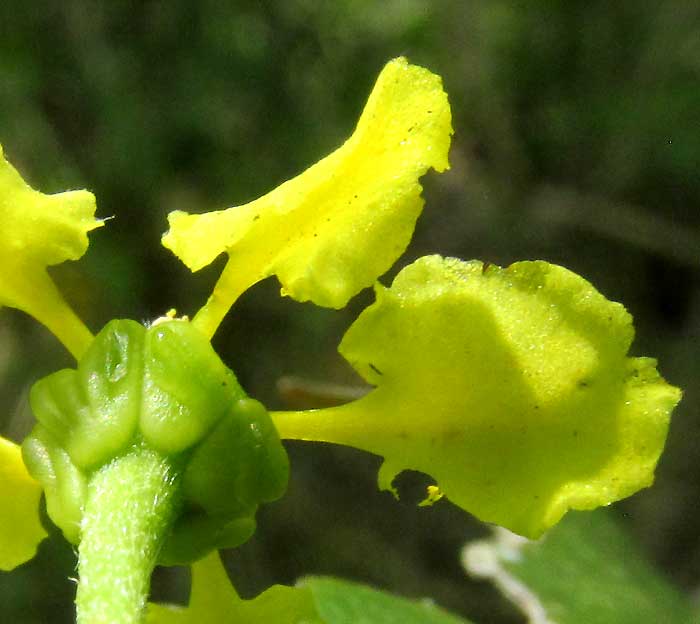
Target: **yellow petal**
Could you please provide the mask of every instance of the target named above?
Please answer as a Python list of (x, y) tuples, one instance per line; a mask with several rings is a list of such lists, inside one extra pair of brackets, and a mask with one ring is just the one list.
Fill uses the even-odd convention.
[(94, 219), (95, 201), (93, 194), (83, 190), (47, 195), (31, 189), (4, 157), (0, 146), (0, 269), (0, 304), (20, 309), (30, 314), (46, 325), (74, 355), (79, 356), (91, 341), (91, 335), (81, 322), (68, 307), (46, 272), (46, 267), (82, 257), (88, 246), (87, 232), (103, 224)]
[(568, 509), (589, 509), (618, 500), (652, 484), (654, 469), (664, 445), (671, 410), (680, 399), (680, 392), (658, 376), (653, 359), (626, 357), (633, 335), (631, 317), (620, 304), (608, 301), (582, 278), (561, 267), (542, 262), (521, 262), (506, 269), (433, 256), (422, 258), (402, 271), (390, 289), (378, 288), (377, 302), (365, 310), (345, 335), (340, 352), (376, 389), (360, 400), (337, 408), (275, 416), (280, 436), (343, 443), (381, 455), (386, 459), (379, 474), (380, 486), (390, 488), (393, 477), (404, 468), (424, 471), (434, 477), (445, 496), (467, 511), (529, 537), (536, 537), (559, 520)]
[(33, 557), (39, 543), (47, 534), (41, 524), (39, 514), (39, 503), (42, 491), (40, 485), (29, 476), (22, 460), (20, 446), (0, 437), (0, 502), (0, 570), (10, 570)]
[(295, 178), (247, 205), (196, 216), (174, 211), (169, 217), (170, 230), (162, 240), (193, 272), (211, 263), (224, 250), (231, 257), (212, 299), (194, 322), (210, 335), (237, 296), (249, 286), (270, 275), (277, 274), (285, 293), (300, 301), (310, 300), (319, 305), (338, 308), (390, 268), (407, 246), (423, 204), (419, 179), (431, 167), (440, 172), (448, 168), (447, 154), (452, 134), (450, 108), (439, 77), (423, 68), (408, 64), (403, 57), (389, 62), (379, 76), (353, 135), (343, 146)]

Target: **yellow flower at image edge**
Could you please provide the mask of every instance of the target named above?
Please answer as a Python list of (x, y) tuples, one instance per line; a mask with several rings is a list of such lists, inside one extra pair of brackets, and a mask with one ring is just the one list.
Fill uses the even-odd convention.
[(94, 219), (95, 199), (91, 193), (83, 190), (47, 195), (31, 189), (5, 158), (0, 146), (0, 268), (0, 305), (17, 308), (29, 314), (48, 327), (78, 359), (90, 343), (92, 336), (67, 305), (46, 271), (47, 267), (69, 260), (78, 260), (88, 248), (87, 232), (102, 225), (101, 221)]
[[(95, 197), (87, 191), (73, 191), (52, 195), (46, 195), (32, 189), (6, 160), (0, 146), (0, 284), (0, 306), (14, 307), (31, 315), (48, 327), (78, 359), (92, 340), (91, 334), (65, 302), (46, 271), (46, 267), (83, 256), (88, 246), (87, 232), (103, 224), (94, 218)], [(22, 460), (19, 446), (0, 437), (0, 500), (4, 501), (0, 506), (0, 569), (8, 570), (33, 557), (38, 543), (47, 535), (39, 522), (38, 507), (42, 488), (28, 474)]]
[(22, 460), (20, 447), (0, 437), (0, 561), (0, 562), (0, 570), (10, 570), (30, 559), (34, 556), (38, 544), (47, 534), (41, 525), (38, 511), (42, 488), (28, 473)]

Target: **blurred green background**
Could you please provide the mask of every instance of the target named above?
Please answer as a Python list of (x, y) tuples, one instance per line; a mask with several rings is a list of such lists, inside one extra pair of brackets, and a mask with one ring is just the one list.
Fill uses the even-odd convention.
[[(248, 202), (327, 154), (349, 135), (377, 74), (386, 61), (401, 54), (441, 75), (452, 102), (454, 134), (450, 173), (425, 177), (426, 207), (409, 250), (391, 273), (420, 255), (436, 252), (506, 265), (518, 259), (543, 259), (564, 265), (591, 280), (607, 297), (624, 302), (637, 321), (633, 354), (658, 356), (663, 376), (685, 390), (653, 488), (614, 508), (649, 557), (682, 589), (694, 593), (700, 584), (700, 453), (698, 374), (700, 233), (700, 7), (696, 3), (619, 1), (365, 0), (247, 2), (123, 1), (96, 3), (79, 0), (23, 2), (0, 2), (0, 138), (7, 156), (34, 186), (46, 192), (85, 187), (97, 195), (99, 217), (115, 217), (93, 234), (86, 258), (51, 271), (71, 302), (95, 332), (112, 317), (153, 319), (172, 307), (190, 315), (203, 303), (222, 266), (221, 261), (193, 277), (159, 242), (169, 210), (205, 211)], [(274, 581), (290, 583), (304, 574), (331, 574), (370, 582), (406, 595), (433, 597), (439, 604), (484, 623), (514, 623), (523, 621), (488, 585), (467, 579), (459, 565), (459, 547), (487, 529), (444, 500), (430, 508), (416, 508), (428, 479), (415, 473), (400, 477), (401, 503), (375, 488), (378, 459), (349, 449), (290, 443), (293, 473), (288, 496), (259, 512), (259, 532), (249, 544), (226, 555), (229, 570), (243, 596), (252, 596)], [(325, 310), (278, 297), (278, 285), (271, 279), (248, 292), (228, 316), (215, 339), (216, 348), (251, 394), (275, 409), (287, 407), (276, 386), (284, 375), (354, 385), (360, 382), (335, 351), (343, 332), (372, 297), (363, 292), (343, 311)], [(72, 362), (50, 334), (18, 311), (0, 312), (1, 429), (17, 441), (32, 427), (26, 396), (32, 381)], [(56, 535), (42, 545), (38, 559), (0, 578), (2, 618), (19, 623), (70, 622), (75, 560), (71, 549)], [(159, 572), (153, 590), (160, 599), (187, 600), (186, 571)]]

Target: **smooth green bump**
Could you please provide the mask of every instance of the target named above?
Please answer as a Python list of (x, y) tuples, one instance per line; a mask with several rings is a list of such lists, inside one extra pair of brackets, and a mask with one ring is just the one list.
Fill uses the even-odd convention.
[(140, 430), (145, 439), (152, 447), (169, 454), (181, 452), (199, 441), (228, 410), (229, 405), (244, 396), (235, 376), (222, 362), (206, 338), (187, 321), (175, 320), (153, 326), (146, 332), (144, 354), (143, 400), (140, 421)]
[[(282, 494), (287, 483), (288, 460), (279, 443), (279, 438), (264, 407), (252, 399), (243, 399), (235, 404), (229, 413), (194, 451), (185, 471), (183, 487), (186, 497), (212, 514), (233, 515), (249, 513), (259, 500), (274, 500)], [(220, 492), (230, 492), (228, 496), (222, 497)]]
[(46, 499), (47, 514), (62, 531), (67, 540), (74, 544), (80, 542), (80, 527), (87, 494), (87, 477), (76, 466), (69, 455), (60, 445), (50, 432), (43, 425), (37, 425), (22, 445), (23, 458), (29, 472), (43, 487)]
[(256, 528), (254, 509), (248, 511), (249, 515), (238, 516), (232, 519), (221, 515), (213, 516), (202, 510), (197, 510), (190, 506), (179, 514), (159, 555), (159, 564), (167, 566), (180, 565), (186, 565), (198, 561), (213, 551), (225, 548), (234, 548), (248, 541), (254, 533)]
[(41, 495), (41, 486), (28, 472), (22, 460), (20, 447), (7, 439), (0, 437), (0, 498), (7, 502), (0, 507), (0, 570), (8, 571), (29, 560), (33, 557), (39, 544), (47, 534), (41, 524), (39, 514), (39, 503)]
[(259, 402), (245, 397), (233, 404), (230, 410), (200, 444), (195, 447), (187, 463), (183, 477), (184, 510), (163, 553), (163, 561), (169, 564), (193, 561), (215, 548), (232, 548), (246, 541), (255, 529), (254, 517), (258, 504), (278, 499), (286, 489), (289, 471), (288, 458), (268, 413)]
[(38, 381), (31, 389), (30, 404), (38, 420), (66, 450), (75, 464), (82, 470), (90, 470), (103, 464), (129, 446), (136, 433), (141, 407), (141, 386), (143, 375), (143, 344), (145, 329), (138, 323), (128, 320), (117, 320), (109, 323), (97, 336), (75, 370), (65, 369)]
[(69, 260), (76, 260), (84, 254), (88, 246), (88, 232), (102, 225), (101, 221), (94, 219), (95, 199), (91, 193), (83, 190), (47, 195), (32, 189), (5, 158), (0, 146), (0, 220), (2, 227), (0, 234), (0, 304), (23, 310), (47, 326), (76, 357), (80, 357), (92, 339), (90, 333), (67, 305), (46, 272), (47, 267)]
[(337, 150), (291, 180), (250, 204), (194, 216), (178, 211), (169, 214), (169, 229), (162, 240), (193, 272), (209, 264), (222, 252), (229, 253), (229, 263), (206, 308), (193, 321), (210, 335), (230, 305), (243, 290), (267, 276), (278, 275), (284, 293), (299, 301), (312, 301), (318, 305), (339, 308), (393, 265), (409, 242), (423, 205), (419, 178), (431, 168), (441, 172), (449, 167), (447, 157), (452, 132), (450, 108), (440, 77), (399, 57), (388, 63), (379, 76), (353, 135)]
[(282, 436), (349, 444), (385, 457), (379, 476), (380, 486), (389, 489), (396, 474), (404, 469), (420, 470), (433, 476), (446, 497), (483, 520), (497, 523), (525, 536), (536, 537), (559, 520), (568, 509), (591, 509), (624, 498), (652, 483), (654, 470), (664, 445), (670, 414), (682, 394), (659, 376), (653, 359), (626, 357), (633, 336), (632, 319), (621, 305), (607, 300), (584, 279), (563, 268), (543, 262), (521, 262), (505, 268), (432, 256), (422, 258), (399, 273), (390, 289), (377, 286), (377, 301), (363, 312), (344, 337), (339, 351), (375, 389), (361, 400), (335, 409), (277, 417), (276, 423)]

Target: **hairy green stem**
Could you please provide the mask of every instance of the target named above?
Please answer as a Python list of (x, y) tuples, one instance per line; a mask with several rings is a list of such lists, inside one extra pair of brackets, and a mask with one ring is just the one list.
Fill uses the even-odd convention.
[(87, 501), (82, 524), (82, 537), (79, 549), (79, 582), (76, 600), (78, 624), (137, 624), (143, 621), (151, 574), (164, 539), (168, 533), (179, 503), (179, 473), (168, 458), (149, 449), (135, 447), (131, 452), (114, 460), (99, 470), (90, 481)]

